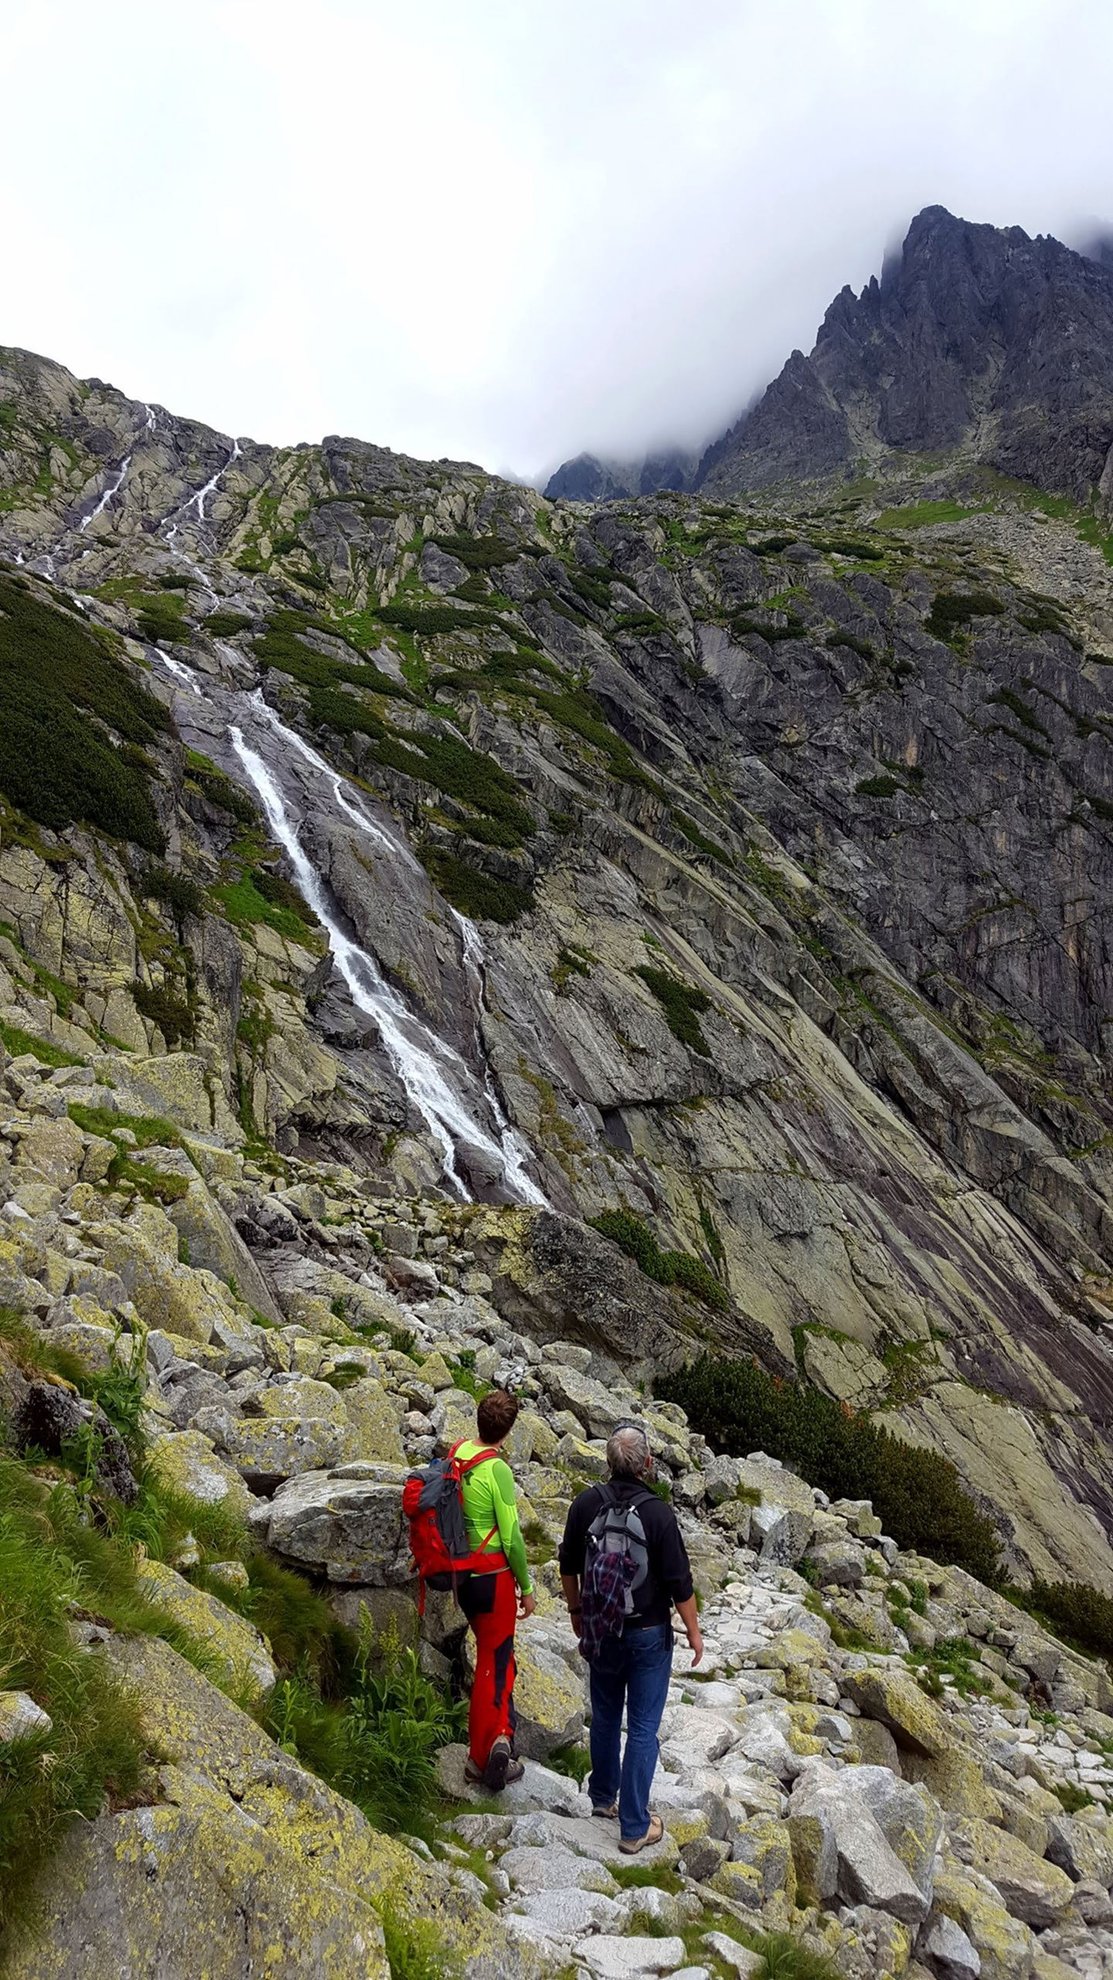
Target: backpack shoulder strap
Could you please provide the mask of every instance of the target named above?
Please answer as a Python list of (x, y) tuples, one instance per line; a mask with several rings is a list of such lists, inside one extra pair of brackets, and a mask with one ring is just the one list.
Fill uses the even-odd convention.
[[(459, 1468), (462, 1474), (466, 1474), (480, 1464), (486, 1461), (496, 1459), (501, 1454), (496, 1450), (489, 1447), (481, 1450), (467, 1460), (461, 1462)], [(461, 1446), (457, 1444), (450, 1455), (454, 1455)]]

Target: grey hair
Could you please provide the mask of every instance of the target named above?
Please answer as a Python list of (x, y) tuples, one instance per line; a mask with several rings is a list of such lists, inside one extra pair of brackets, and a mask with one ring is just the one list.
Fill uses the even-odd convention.
[(651, 1462), (651, 1453), (647, 1434), (643, 1428), (634, 1424), (624, 1424), (616, 1428), (607, 1441), (606, 1454), (611, 1473), (613, 1477), (640, 1479), (647, 1475)]

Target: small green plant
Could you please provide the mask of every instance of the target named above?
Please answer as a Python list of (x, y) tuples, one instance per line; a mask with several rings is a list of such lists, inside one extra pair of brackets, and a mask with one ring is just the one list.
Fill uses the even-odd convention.
[(460, 1972), (459, 1964), (450, 1957), (440, 1932), (432, 1920), (408, 1915), (389, 1899), (378, 1904), (384, 1937), (384, 1943), (391, 1980), (456, 1980)]
[(915, 1672), (923, 1688), (936, 1697), (944, 1690), (943, 1678), (949, 1679), (954, 1689), (962, 1696), (991, 1694), (994, 1688), (992, 1680), (979, 1668), (975, 1648), (965, 1637), (939, 1638), (929, 1651), (909, 1651), (905, 1660)]
[(550, 1755), (546, 1764), (552, 1769), (582, 1784), (591, 1770), (591, 1760), (589, 1751), (581, 1744), (573, 1742), (555, 1749)]
[(664, 1285), (681, 1285), (705, 1303), (719, 1310), (725, 1310), (730, 1302), (728, 1290), (705, 1262), (694, 1255), (677, 1249), (662, 1250), (649, 1226), (627, 1208), (604, 1211), (590, 1221), (592, 1227), (617, 1244), (639, 1267), (646, 1276)]
[(1095, 1805), (1093, 1796), (1075, 1783), (1064, 1781), (1054, 1783), (1051, 1791), (1055, 1794), (1065, 1812), (1070, 1816), (1079, 1813), (1084, 1809)]
[(668, 1027), (678, 1041), (706, 1058), (710, 1053), (700, 1022), (700, 1016), (711, 1007), (711, 999), (706, 993), (671, 973), (652, 965), (636, 965), (633, 972), (644, 982), (663, 1009)]
[(436, 1797), (435, 1754), (439, 1747), (457, 1738), (463, 1729), (463, 1710), (421, 1673), (414, 1650), (403, 1647), (395, 1631), (388, 1630), (378, 1639), (366, 1624), (360, 1636), (351, 1679), (342, 1702), (329, 1703), (301, 1673), (289, 1677), (277, 1688), (268, 1710), (268, 1727), (277, 1741), (359, 1806), (377, 1828), (415, 1833), (428, 1825)]

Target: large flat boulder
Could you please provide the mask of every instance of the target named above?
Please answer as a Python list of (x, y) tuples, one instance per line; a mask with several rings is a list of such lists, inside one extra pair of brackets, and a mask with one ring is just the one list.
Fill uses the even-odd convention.
[(308, 1471), (282, 1485), (259, 1518), (258, 1529), (272, 1551), (298, 1565), (322, 1574), (332, 1581), (384, 1587), (401, 1585), (412, 1579), (407, 1524), (402, 1514), (401, 1493), (407, 1472), (404, 1467), (368, 1463), (341, 1467), (340, 1471)]

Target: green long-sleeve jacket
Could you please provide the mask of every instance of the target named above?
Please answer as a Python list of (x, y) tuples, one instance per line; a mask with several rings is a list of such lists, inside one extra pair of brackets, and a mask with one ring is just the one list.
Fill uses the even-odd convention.
[[(532, 1592), (532, 1583), (517, 1511), (515, 1482), (510, 1467), (500, 1456), (479, 1464), (463, 1476), (461, 1491), (469, 1541), (473, 1550), (479, 1549), (493, 1528), (497, 1530), (486, 1551), (503, 1553), (523, 1595)], [(485, 1446), (469, 1439), (460, 1446), (458, 1456), (464, 1463)]]

